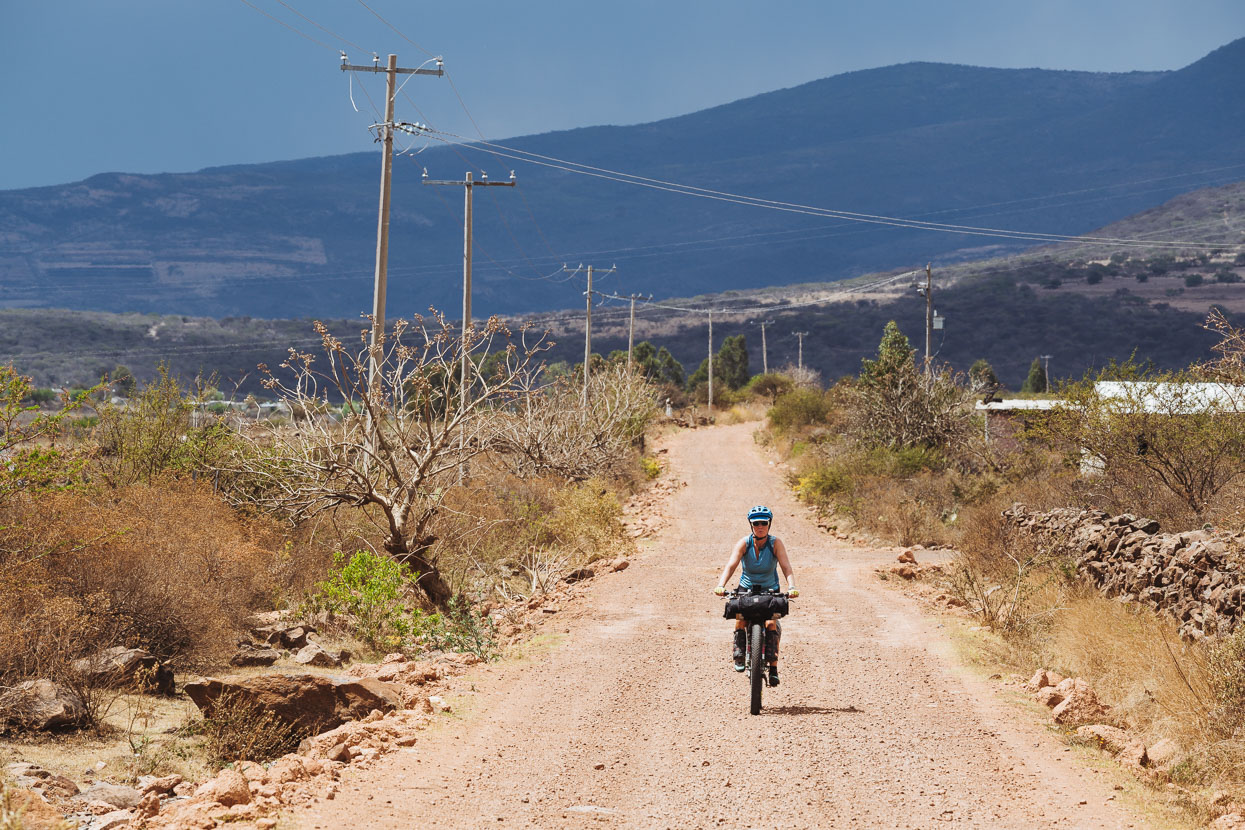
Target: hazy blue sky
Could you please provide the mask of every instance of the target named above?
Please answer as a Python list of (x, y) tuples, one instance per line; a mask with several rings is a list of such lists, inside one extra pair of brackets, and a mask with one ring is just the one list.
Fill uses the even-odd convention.
[[(996, 66), (1118, 71), (1176, 69), (1245, 34), (1245, 0), (800, 0), (796, 2), (637, 0), (610, 3), (561, 0), (424, 2), (365, 0), (370, 7), (423, 48), (445, 57), (447, 68), (484, 134), (493, 138), (603, 123), (636, 124), (843, 72), (917, 60)], [(0, 92), (0, 189), (60, 183), (107, 171), (162, 172), (372, 149), (366, 127), (377, 119), (357, 84), (353, 110), (336, 50), (345, 49), (355, 63), (371, 63), (370, 52), (397, 52), (402, 66), (418, 65), (428, 56), (381, 23), (356, 0), (221, 0), (0, 0), (0, 50), (8, 67)], [(426, 121), (445, 130), (474, 135), (474, 130), (445, 79), (413, 78), (406, 88), (423, 115), (399, 98), (399, 118)], [(248, 2), (324, 43), (318, 46), (260, 14)], [(349, 46), (297, 16), (290, 7), (359, 46)], [(366, 88), (379, 107), (383, 81), (369, 76)]]

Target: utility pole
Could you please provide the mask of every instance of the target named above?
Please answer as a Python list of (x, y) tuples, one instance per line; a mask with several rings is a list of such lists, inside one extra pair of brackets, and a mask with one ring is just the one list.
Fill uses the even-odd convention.
[(460, 387), (460, 407), (465, 408), (467, 402), (469, 385), (469, 372), (468, 337), (471, 324), (473, 241), (473, 192), (476, 187), (489, 186), (501, 186), (514, 187), (516, 182), (513, 170), (508, 181), (501, 182), (489, 181), (485, 173), (480, 181), (475, 181), (469, 170), (462, 181), (428, 179), (426, 167), (423, 174), (423, 184), (428, 185), (451, 185), (464, 187), (465, 196), (464, 209), (463, 278), (462, 309), (462, 345)]
[(389, 54), (386, 68), (379, 67), (379, 58), (374, 58), (373, 66), (350, 65), (342, 52), (341, 71), (387, 73), (387, 88), (385, 112), (385, 122), (380, 124), (383, 153), (377, 239), (377, 249), (374, 278), (373, 321), (369, 365), (369, 386), (375, 381), (379, 366), (379, 345), (383, 339), (385, 328), (385, 316), (390, 200), (392, 169), (396, 80), (398, 75), (425, 75), (442, 76), (444, 72), (442, 58), (436, 58), (437, 69), (433, 70), (418, 68), (398, 68), (396, 54)]
[[(590, 375), (591, 341), (591, 313), (593, 298), (593, 277), (596, 270), (593, 265), (589, 265), (586, 270), (587, 276), (587, 289), (584, 293), (586, 298), (585, 351), (583, 367), (583, 382), (582, 405), (586, 406), (588, 402), (588, 391)], [(607, 275), (616, 272), (616, 266), (610, 268), (600, 272)], [(569, 272), (573, 274), (578, 273), (583, 266), (581, 265)], [(569, 271), (564, 265), (563, 270)]]
[[(631, 294), (629, 298), (630, 300), (630, 312), (627, 357), (627, 364), (629, 368), (632, 366), (633, 344), (635, 316), (635, 306), (636, 300), (643, 297), (643, 295)], [(649, 294), (647, 299), (651, 300), (653, 295)]]
[(925, 286), (918, 286), (918, 293), (924, 296), (926, 304), (925, 327), (925, 350), (924, 369), (926, 376), (930, 375), (932, 368), (932, 340), (933, 318), (932, 289), (932, 278), (931, 263), (927, 263)]
[(766, 333), (766, 326), (774, 324), (774, 320), (757, 321), (756, 324), (760, 326), (762, 339), (763, 374), (768, 374), (767, 350)]
[(713, 381), (714, 377), (713, 366), (713, 338), (712, 311), (708, 311), (708, 318), (708, 408), (711, 414), (713, 407)]
[(803, 332), (792, 332), (798, 339), (798, 368), (803, 369), (803, 361), (802, 357), (803, 353), (803, 338), (809, 334), (809, 333), (805, 331)]

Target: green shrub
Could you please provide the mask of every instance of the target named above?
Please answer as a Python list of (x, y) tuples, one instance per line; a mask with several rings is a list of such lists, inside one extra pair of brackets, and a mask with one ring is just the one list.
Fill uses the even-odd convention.
[(347, 560), (344, 553), (336, 552), (328, 579), (317, 584), (316, 592), (309, 601), (309, 611), (325, 610), (332, 614), (348, 615), (350, 632), (373, 649), (397, 647), (414, 632), (412, 610), (407, 600), (408, 594), (416, 590), (417, 576), (390, 557), (360, 549)]
[(850, 491), (852, 484), (852, 479), (849, 473), (839, 466), (828, 465), (815, 468), (805, 475), (799, 477), (794, 488), (798, 497), (803, 501), (815, 504), (825, 503), (836, 495)]
[(825, 421), (830, 411), (830, 405), (824, 392), (820, 389), (800, 388), (781, 396), (770, 409), (767, 415), (771, 427), (779, 432), (786, 432)]
[(445, 611), (429, 614), (416, 611), (412, 616), (412, 630), (415, 637), (425, 649), (461, 652), (474, 654), (485, 660), (492, 660), (498, 656), (495, 626), (491, 618), (478, 612), (467, 603), (457, 599), (450, 601)]
[(750, 395), (768, 398), (773, 405), (779, 398), (793, 390), (795, 386), (794, 381), (789, 377), (779, 373), (772, 372), (765, 374), (753, 376), (744, 388)]
[(640, 469), (648, 480), (652, 480), (659, 476), (661, 472), (661, 468), (656, 459), (646, 456), (639, 458)]
[(127, 406), (98, 405), (98, 452), (94, 467), (107, 483), (115, 487), (136, 483), (150, 483), (163, 473), (184, 474), (207, 470), (222, 459), (237, 443), (237, 435), (219, 420), (202, 427), (192, 425), (195, 406), (205, 398), (207, 390), (201, 381), (198, 389), (187, 392), (162, 364), (154, 380), (136, 391)]
[(317, 592), (309, 601), (305, 610), (312, 612), (322, 610), (344, 616), (353, 635), (373, 649), (396, 649), (408, 646), (428, 650), (459, 651), (473, 653), (484, 659), (492, 659), (498, 654), (493, 620), (480, 614), (460, 597), (449, 600), (444, 611), (429, 613), (412, 605), (408, 600), (416, 596), (418, 576), (392, 558), (363, 550), (352, 555), (348, 561), (342, 552), (336, 553), (329, 578), (317, 585)]

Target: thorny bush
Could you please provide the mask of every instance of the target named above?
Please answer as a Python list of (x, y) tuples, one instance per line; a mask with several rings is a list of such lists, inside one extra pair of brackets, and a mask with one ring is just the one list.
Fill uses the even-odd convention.
[[(100, 492), (74, 491), (10, 499), (0, 510), (0, 682), (29, 677), (59, 677), (74, 660), (112, 645), (144, 647), (163, 659), (177, 658), (183, 666), (202, 665), (222, 656), (247, 613), (274, 595), (275, 535), (265, 522), (242, 520), (200, 483), (173, 480)], [(30, 536), (40, 540), (37, 554), (30, 554)]]
[(577, 481), (604, 475), (617, 475), (630, 460), (646, 428), (658, 411), (655, 388), (638, 372), (622, 364), (605, 366), (589, 378), (586, 404), (582, 387), (561, 379), (542, 385), (533, 382), (500, 416), (494, 448), (513, 473), (524, 477), (554, 475)]
[(138, 390), (125, 405), (102, 403), (95, 405), (99, 420), (95, 433), (97, 448), (91, 470), (108, 485), (116, 488), (135, 483), (151, 483), (164, 474), (191, 475), (212, 469), (230, 451), (237, 439), (236, 433), (219, 418), (198, 414), (206, 423), (196, 424), (196, 410), (207, 398), (208, 382), (197, 378), (194, 388), (187, 393), (164, 365), (160, 365), (155, 379)]

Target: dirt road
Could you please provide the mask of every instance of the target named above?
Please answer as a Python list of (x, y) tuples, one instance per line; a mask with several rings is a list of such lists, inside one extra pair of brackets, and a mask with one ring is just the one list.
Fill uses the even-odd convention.
[[(665, 508), (671, 523), (627, 570), (594, 580), (580, 616), (551, 615), (545, 627), (558, 641), (529, 662), (488, 668), (463, 683), (459, 714), (371, 769), (347, 772), (338, 797), (294, 815), (302, 828), (522, 827), (733, 828), (912, 827), (1134, 827), (1142, 823), (1111, 800), (1111, 785), (1070, 762), (1057, 740), (1001, 711), (988, 688), (949, 665), (940, 631), (904, 597), (878, 583), (870, 569), (894, 554), (837, 545), (805, 519), (775, 471), (753, 445), (751, 424), (678, 433), (669, 442), (670, 475), (688, 481)], [(745, 533), (744, 513), (754, 503), (768, 503), (777, 513), (774, 532), (787, 543), (802, 594), (784, 625), (781, 687), (766, 690), (765, 709), (759, 717), (747, 714), (746, 680), (729, 668), (729, 628), (711, 591), (731, 543)]]

